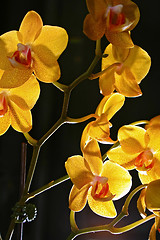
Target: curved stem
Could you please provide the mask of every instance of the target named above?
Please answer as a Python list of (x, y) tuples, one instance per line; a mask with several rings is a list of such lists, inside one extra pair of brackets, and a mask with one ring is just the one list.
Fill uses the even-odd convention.
[(27, 132), (23, 133), (23, 134), (29, 144), (33, 146), (37, 144), (37, 140), (31, 137), (29, 133)]
[(33, 149), (33, 153), (31, 161), (30, 166), (27, 177), (24, 190), (24, 193), (22, 197), (23, 199), (23, 196), (27, 194), (30, 188), (30, 187), (34, 173), (37, 162), (40, 149), (40, 146), (34, 146)]
[(9, 226), (8, 231), (6, 235), (5, 240), (11, 240), (12, 236), (14, 231), (15, 223), (14, 219), (12, 219)]
[(97, 118), (97, 115), (95, 114), (89, 114), (89, 115), (79, 118), (76, 119), (74, 118), (67, 117), (67, 123), (74, 123), (72, 124), (76, 123), (80, 123), (88, 120), (91, 118)]
[(77, 232), (79, 229), (76, 223), (75, 218), (75, 212), (71, 210), (70, 213), (70, 221), (71, 229), (73, 232)]
[(135, 222), (124, 227), (118, 228), (113, 227), (111, 230), (110, 228), (110, 232), (114, 234), (120, 234), (126, 232), (135, 228), (136, 227), (141, 225), (142, 224), (143, 224), (148, 221), (156, 217), (154, 216), (156, 215), (152, 214), (143, 219), (141, 219)]

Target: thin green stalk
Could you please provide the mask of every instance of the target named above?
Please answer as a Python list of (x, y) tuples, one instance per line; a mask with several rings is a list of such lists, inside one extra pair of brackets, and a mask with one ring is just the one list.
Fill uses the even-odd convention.
[(54, 181), (52, 181), (49, 183), (34, 191), (27, 195), (27, 200), (25, 201), (27, 201), (33, 198), (46, 191), (52, 188), (53, 187), (54, 187), (65, 181), (70, 179), (68, 175), (66, 175)]
[(31, 161), (30, 166), (27, 177), (24, 190), (24, 193), (22, 197), (26, 195), (28, 192), (29, 191), (32, 180), (34, 173), (37, 162), (40, 149), (40, 146), (34, 146), (33, 149), (33, 153)]
[(9, 226), (5, 239), (6, 240), (11, 240), (14, 230), (15, 227), (15, 223), (14, 219), (12, 219)]
[(150, 215), (145, 218), (143, 218), (135, 222), (124, 227), (116, 228), (114, 227), (110, 229), (110, 232), (114, 234), (120, 234), (126, 232), (135, 228), (136, 227), (141, 225), (142, 224), (143, 224), (152, 219), (156, 217), (154, 216), (156, 215), (152, 214)]
[(37, 145), (42, 146), (47, 140), (48, 139), (49, 139), (56, 130), (63, 124), (64, 124), (64, 121), (61, 117), (51, 128), (46, 134), (45, 133), (39, 141), (38, 139)]
[(75, 212), (71, 210), (70, 213), (70, 223), (72, 232), (77, 232), (79, 230), (75, 220)]

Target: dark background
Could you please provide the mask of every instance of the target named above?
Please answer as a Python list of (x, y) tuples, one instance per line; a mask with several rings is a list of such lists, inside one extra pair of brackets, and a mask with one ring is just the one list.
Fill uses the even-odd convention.
[[(91, 41), (83, 34), (82, 30), (83, 20), (87, 13), (87, 9), (85, 4), (85, 0), (72, 0), (18, 1), (5, 0), (0, 11), (0, 30), (1, 34), (11, 30), (18, 30), (21, 22), (25, 14), (30, 10), (35, 10), (40, 14), (43, 20), (44, 24), (61, 26), (67, 30), (69, 37), (68, 47), (59, 59), (62, 75), (60, 82), (66, 84), (70, 83), (87, 69), (93, 59), (95, 43)], [(116, 137), (116, 133), (120, 126), (139, 120), (148, 119), (160, 114), (159, 107), (159, 81), (160, 77), (159, 40), (159, 35), (160, 31), (159, 26), (159, 10), (158, 6), (151, 4), (151, 1), (137, 1), (136, 2), (140, 8), (141, 16), (140, 22), (132, 32), (132, 38), (135, 43), (147, 51), (150, 55), (152, 59), (152, 66), (150, 72), (140, 85), (143, 93), (143, 97), (126, 99), (124, 107), (115, 115), (111, 121), (114, 126), (111, 133), (113, 137)], [(24, 224), (24, 240), (51, 240), (56, 239), (65, 240), (70, 232), (69, 218), (68, 199), (69, 192), (72, 185), (70, 180), (38, 196), (30, 202), (36, 204), (38, 211), (37, 217), (34, 222)], [(34, 190), (51, 181), (66, 175), (64, 164), (68, 157), (77, 154), (81, 154), (79, 145), (81, 135), (86, 123), (72, 125), (63, 125), (42, 147), (34, 178), (32, 183), (31, 190)], [(21, 143), (25, 140), (23, 135), (10, 128), (7, 133), (0, 137), (0, 229), (3, 239), (7, 231), (10, 221), (11, 209), (18, 200), (19, 196), (20, 162)], [(30, 133), (34, 138), (39, 139), (58, 119), (60, 115), (63, 99), (63, 94), (53, 86), (49, 84), (40, 83), (41, 87), (41, 95), (36, 105), (32, 111), (33, 115), (33, 128)], [(73, 92), (70, 99), (69, 114), (72, 117), (80, 117), (94, 112), (98, 104), (102, 97), (99, 92), (98, 84), (98, 80), (91, 81), (86, 80), (77, 87)], [(107, 233), (100, 233), (85, 235), (77, 238), (77, 240), (84, 239), (131, 239), (146, 239), (153, 221), (148, 224), (143, 225), (129, 232), (118, 236)], [(83, 211), (77, 214), (77, 221), (80, 227), (84, 227), (98, 225), (110, 222), (109, 219), (102, 218), (96, 215), (87, 207)], [(140, 218), (136, 206), (137, 195), (132, 202), (129, 211), (130, 215), (119, 225), (124, 225)], [(134, 177), (133, 188), (139, 184), (136, 172), (132, 171), (131, 173)], [(125, 199), (125, 196), (122, 200), (115, 202), (119, 213)], [(29, 165), (32, 147), (28, 146), (27, 166)], [(103, 38), (103, 50), (108, 43)], [(13, 239), (19, 240), (16, 231)], [(106, 151), (107, 146), (102, 146), (102, 152)]]

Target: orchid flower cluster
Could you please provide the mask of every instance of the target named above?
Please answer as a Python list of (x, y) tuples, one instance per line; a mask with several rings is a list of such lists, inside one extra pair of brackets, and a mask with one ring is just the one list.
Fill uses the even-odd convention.
[[(20, 200), (16, 203), (9, 228), (5, 240), (11, 239), (17, 223), (34, 220), (36, 213), (36, 207), (28, 203), (29, 200), (65, 181), (70, 179), (73, 184), (69, 196), (71, 233), (67, 240), (71, 240), (82, 234), (93, 232), (108, 231), (114, 234), (126, 232), (154, 218), (155, 220), (149, 234), (149, 240), (156, 240), (156, 232), (160, 230), (160, 116), (156, 116), (150, 120), (141, 120), (121, 127), (118, 131), (116, 140), (112, 138), (109, 128), (113, 127), (110, 119), (124, 106), (126, 98), (140, 97), (142, 93), (139, 85), (149, 71), (151, 64), (151, 59), (147, 52), (140, 47), (134, 44), (131, 35), (139, 20), (140, 14), (138, 6), (130, 0), (86, 0), (88, 11), (83, 23), (83, 33), (91, 40), (96, 42), (95, 56), (87, 71), (74, 80), (71, 84), (67, 85), (60, 81), (61, 71), (57, 60), (66, 48), (68, 41), (68, 34), (64, 28), (55, 26), (44, 25), (39, 14), (34, 11), (29, 11), (23, 19), (18, 31), (10, 31), (0, 36), (0, 135), (4, 135), (10, 126), (15, 130), (23, 134), (28, 143), (33, 147), (33, 153), (26, 179), (22, 192)], [(30, 193), (30, 188), (41, 147), (63, 123), (80, 123), (88, 120), (81, 136), (80, 143), (81, 155), (74, 155), (65, 160), (66, 176), (51, 182)], [(64, 93), (64, 100), (60, 118), (39, 140), (34, 138), (28, 133), (32, 128), (32, 116), (31, 111), (40, 96), (40, 82), (51, 84)], [(68, 109), (70, 97), (73, 89), (80, 83), (87, 79), (99, 79), (99, 91), (102, 98), (94, 113), (75, 119), (68, 116)], [(106, 218), (113, 218), (109, 224), (81, 229), (76, 224), (75, 213), (83, 210), (87, 202), (90, 208), (94, 213)], [(124, 217), (128, 215), (128, 207), (133, 196), (140, 191), (137, 207), (142, 218), (136, 222), (120, 228), (114, 226)], [(130, 171), (135, 169), (142, 184), (131, 192), (132, 180)], [(128, 194), (121, 212), (117, 214), (114, 202), (122, 197)], [(101, 144), (111, 146), (103, 156), (101, 153)], [(102, 53), (101, 42), (102, 36), (108, 45)], [(101, 60), (101, 71), (97, 73), (92, 72)]]

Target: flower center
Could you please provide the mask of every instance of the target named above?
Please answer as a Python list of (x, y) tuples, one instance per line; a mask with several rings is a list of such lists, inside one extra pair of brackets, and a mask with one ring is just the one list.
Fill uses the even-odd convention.
[(151, 150), (150, 149), (146, 149), (146, 150), (140, 153), (137, 157), (135, 161), (135, 165), (138, 171), (147, 171), (151, 169), (152, 169), (152, 168), (154, 164), (153, 154)]
[(0, 96), (0, 117), (3, 117), (7, 111), (8, 110), (8, 106), (6, 98), (4, 93), (1, 93)]
[(31, 50), (30, 46), (21, 44), (20, 42), (18, 45), (17, 43), (17, 51), (15, 51), (13, 55), (11, 56), (13, 57), (8, 57), (9, 60), (12, 66), (15, 67), (22, 69), (31, 67), (32, 66), (33, 58), (32, 60)]
[(108, 20), (107, 19), (108, 23), (108, 26), (109, 30), (113, 30), (112, 31), (117, 29), (117, 27), (119, 27), (124, 24), (125, 24), (125, 20), (126, 21), (124, 13), (122, 13), (123, 5), (121, 4), (119, 4), (108, 8), (107, 10)]
[(92, 184), (92, 189), (91, 194), (94, 199), (96, 199), (108, 201), (113, 199), (115, 195), (112, 195), (112, 194), (109, 190), (108, 178), (105, 177), (95, 176), (93, 181)]

